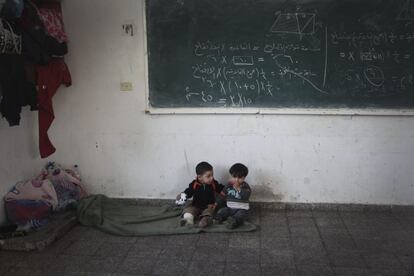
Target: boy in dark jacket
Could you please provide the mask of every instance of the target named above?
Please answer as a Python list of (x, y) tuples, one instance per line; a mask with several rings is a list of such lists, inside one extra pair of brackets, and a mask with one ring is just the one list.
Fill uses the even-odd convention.
[(248, 169), (244, 164), (237, 163), (232, 166), (229, 171), (231, 176), (230, 177), (229, 182), (224, 188), (220, 194), (220, 197), (218, 197), (218, 204), (225, 200), (227, 207), (220, 209), (215, 217), (219, 224), (223, 222), (223, 221), (227, 220), (226, 228), (232, 229), (242, 225), (248, 216), (249, 204), (249, 200), (251, 192), (250, 186), (244, 181), (248, 173)]
[[(194, 218), (199, 216), (200, 220), (198, 226), (202, 228), (209, 226), (211, 224), (215, 209), (216, 195), (221, 192), (224, 186), (216, 181), (213, 176), (213, 168), (208, 162), (201, 162), (196, 167), (196, 172), (197, 176), (195, 180), (192, 181), (184, 192), (187, 198), (193, 198), (191, 204), (186, 207), (183, 212), (183, 216), (179, 224), (183, 226), (185, 225), (192, 226), (194, 223)], [(179, 199), (180, 195), (176, 198)]]

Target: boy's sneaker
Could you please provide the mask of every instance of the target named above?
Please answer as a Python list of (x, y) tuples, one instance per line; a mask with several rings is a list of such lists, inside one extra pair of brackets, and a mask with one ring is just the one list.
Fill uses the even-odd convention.
[(212, 223), (212, 218), (208, 216), (203, 216), (205, 217), (202, 217), (198, 225), (200, 229), (201, 228), (205, 228), (211, 225)]
[(222, 224), (223, 223), (223, 219), (219, 216), (215, 216), (214, 220), (213, 218), (213, 223), (216, 224)]
[(233, 229), (237, 227), (238, 226), (236, 221), (233, 217), (229, 217), (226, 222), (226, 228), (229, 229)]
[(214, 219), (213, 220), (213, 224), (218, 225), (222, 224), (224, 222), (222, 220)]
[(190, 228), (194, 226), (194, 223), (191, 221), (185, 220), (187, 219), (182, 218), (179, 223), (180, 223), (180, 226), (186, 226)]
[(183, 218), (182, 218), (179, 223), (181, 227), (182, 226), (185, 226), (187, 224), (187, 220)]

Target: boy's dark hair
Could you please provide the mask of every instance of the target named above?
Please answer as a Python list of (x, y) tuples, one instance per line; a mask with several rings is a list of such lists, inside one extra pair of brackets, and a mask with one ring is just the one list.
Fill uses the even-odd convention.
[(211, 165), (207, 162), (200, 162), (196, 167), (196, 174), (198, 175), (202, 175), (207, 172), (210, 171), (214, 170), (213, 169), (212, 165)]
[(229, 169), (229, 173), (234, 177), (243, 178), (241, 177), (246, 177), (248, 174), (248, 168), (244, 165), (240, 163), (236, 163)]

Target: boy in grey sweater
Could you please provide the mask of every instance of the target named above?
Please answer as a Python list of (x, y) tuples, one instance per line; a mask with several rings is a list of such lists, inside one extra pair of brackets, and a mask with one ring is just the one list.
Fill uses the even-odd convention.
[(224, 187), (217, 200), (219, 205), (225, 200), (226, 202), (226, 206), (218, 211), (215, 218), (218, 223), (222, 223), (223, 221), (227, 220), (226, 228), (232, 229), (242, 225), (248, 216), (249, 204), (249, 200), (251, 192), (250, 186), (244, 181), (248, 173), (248, 168), (244, 165), (239, 163), (235, 163), (229, 170), (230, 174), (229, 183)]

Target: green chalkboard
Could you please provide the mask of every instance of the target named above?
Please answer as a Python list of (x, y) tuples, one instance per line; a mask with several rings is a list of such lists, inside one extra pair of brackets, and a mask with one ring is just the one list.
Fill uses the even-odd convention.
[(230, 108), (236, 107), (275, 108), (414, 108), (414, 0), (391, 1), (387, 0), (304, 0), (300, 1), (256, 0), (146, 0), (149, 88), (149, 104), (153, 108), (207, 107)]

